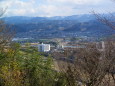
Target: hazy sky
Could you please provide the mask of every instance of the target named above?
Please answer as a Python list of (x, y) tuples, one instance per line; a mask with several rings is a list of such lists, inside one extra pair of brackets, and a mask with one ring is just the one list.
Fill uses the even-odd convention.
[(46, 16), (48, 17), (53, 16), (65, 16), (81, 14), (87, 14), (91, 12), (93, 10), (99, 13), (115, 12), (115, 3), (114, 3), (110, 0), (0, 0), (0, 7), (3, 8), (7, 8), (7, 10), (5, 14), (5, 16), (43, 16), (41, 17)]

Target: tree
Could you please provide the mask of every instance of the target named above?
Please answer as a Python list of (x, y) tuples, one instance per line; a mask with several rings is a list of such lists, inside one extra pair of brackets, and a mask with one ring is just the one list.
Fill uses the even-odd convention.
[[(96, 13), (93, 11), (93, 13), (98, 20), (107, 26), (111, 28), (109, 29), (115, 30), (115, 15), (110, 13), (109, 12), (109, 17), (108, 18), (100, 15)], [(115, 58), (115, 54), (113, 54), (113, 58), (114, 56), (113, 60), (112, 58), (111, 60), (114, 62), (111, 63), (111, 67), (109, 71), (108, 69), (108, 71), (111, 75), (114, 81), (115, 84), (115, 63), (114, 65), (115, 61), (114, 59), (113, 61), (114, 58), (115, 59)], [(114, 43), (115, 41), (115, 34), (113, 34), (111, 38), (107, 38), (106, 40), (111, 41), (111, 39)], [(107, 57), (108, 55), (109, 52), (110, 54), (110, 49), (113, 49), (111, 48), (115, 47), (115, 45), (113, 45), (113, 47), (110, 47), (107, 52), (106, 55)], [(115, 0), (110, 0), (114, 2), (112, 3), (115, 3)], [(111, 43), (107, 44), (110, 46), (111, 46)], [(110, 59), (108, 60), (109, 62)], [(115, 50), (114, 49), (114, 51), (115, 51)]]
[[(12, 38), (14, 36), (14, 32), (15, 31), (11, 30), (10, 26), (7, 26), (2, 19), (1, 21), (0, 19), (0, 50), (3, 50), (3, 47), (9, 43), (10, 43)], [(0, 11), (0, 18), (4, 13), (6, 11), (1, 10)]]
[[(8, 51), (4, 52), (1, 53), (3, 57), (0, 61), (0, 85), (3, 86), (23, 86), (22, 81), (23, 76), (22, 78), (21, 68), (20, 66), (21, 66), (19, 61), (18, 60), (18, 50), (19, 52), (17, 45), (18, 44), (14, 44), (12, 48), (12, 46), (7, 48), (7, 50)], [(13, 48), (15, 47), (18, 49)]]
[(98, 19), (96, 20), (98, 20), (112, 29), (115, 30), (115, 16), (112, 14), (110, 14), (109, 18), (102, 16), (98, 14), (93, 11), (94, 16)]
[[(95, 45), (95, 43), (93, 44), (88, 44), (86, 48), (80, 49), (75, 50), (74, 48), (73, 53), (73, 55), (71, 51), (72, 58), (73, 57), (74, 57), (73, 61), (69, 60), (71, 61), (64, 60), (62, 63), (62, 61), (58, 61), (59, 63), (60, 71), (64, 72), (65, 74), (65, 75), (67, 82), (66, 81), (67, 86), (78, 86), (82, 84), (82, 85), (91, 86), (110, 86), (115, 85), (114, 74), (115, 69), (112, 68), (115, 66), (115, 46), (114, 41), (108, 41), (110, 42), (105, 42), (105, 50), (104, 48), (101, 52)], [(65, 53), (65, 57), (69, 58), (68, 57), (68, 54), (71, 52), (68, 52), (67, 56)], [(110, 75), (113, 74), (112, 76)]]
[[(98, 20), (108, 26), (112, 29), (115, 30), (115, 15), (114, 15), (111, 13), (109, 13), (110, 15), (108, 18), (100, 15), (98, 14), (94, 11), (92, 11), (92, 12), (97, 19)], [(115, 0), (110, 0), (114, 2), (112, 3), (115, 3)]]

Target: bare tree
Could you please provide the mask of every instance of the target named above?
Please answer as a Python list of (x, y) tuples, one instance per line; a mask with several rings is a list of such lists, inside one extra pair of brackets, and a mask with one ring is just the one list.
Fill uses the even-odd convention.
[[(100, 21), (111, 28), (111, 29), (115, 30), (115, 15), (111, 14), (113, 13), (108, 13), (110, 14), (108, 18), (100, 15), (93, 11), (92, 12), (99, 21)], [(112, 3), (115, 3), (115, 0), (110, 0), (114, 2)]]
[[(6, 25), (3, 20), (0, 20), (0, 48), (2, 49), (5, 45), (9, 43), (14, 35), (14, 31), (12, 30), (11, 30), (10, 26)], [(0, 18), (4, 13), (5, 11), (2, 10), (4, 9), (0, 10)]]
[(98, 20), (108, 26), (112, 29), (115, 30), (115, 16), (114, 15), (110, 13), (110, 16), (108, 18), (100, 15), (96, 13), (94, 11), (92, 12), (97, 19)]
[[(109, 56), (109, 60), (108, 58), (106, 60), (111, 62), (110, 66), (111, 64), (110, 69), (109, 71), (108, 69), (108, 73), (111, 74), (111, 75), (113, 79), (115, 84), (115, 54), (113, 54), (112, 59), (109, 55), (110, 55), (110, 52), (111, 54), (114, 50), (115, 52), (115, 49), (112, 48), (115, 48), (115, 34), (113, 34), (113, 37), (108, 39), (106, 40), (110, 41), (110, 39), (113, 41), (114, 41), (113, 47), (112, 45), (109, 41), (108, 46), (110, 47), (106, 47), (110, 49), (106, 50), (106, 55), (104, 56), (108, 57)], [(109, 17), (108, 18), (100, 15), (96, 13), (93, 11), (93, 13), (99, 21), (103, 23), (109, 27), (113, 30), (115, 30), (115, 15), (114, 15), (111, 13), (109, 13)], [(115, 0), (111, 0), (114, 2), (115, 4)], [(113, 50), (113, 51), (112, 52), (112, 50)]]
[(0, 17), (4, 16), (3, 15), (6, 11), (6, 9), (0, 8)]
[[(71, 53), (69, 52), (67, 51), (68, 54), (65, 54), (66, 52), (66, 51), (64, 52), (65, 57), (69, 58), (70, 56), (74, 57), (73, 61), (72, 62), (70, 61), (65, 61), (67, 60), (59, 61), (58, 59), (59, 70), (65, 73), (65, 75), (67, 82), (67, 86), (77, 86), (81, 85), (88, 86), (114, 86), (115, 84), (115, 77), (114, 75), (115, 69), (113, 69), (115, 65), (115, 42), (113, 41), (108, 41), (110, 42), (105, 42), (105, 47), (104, 49), (100, 51), (96, 46), (94, 42), (94, 44), (88, 44), (87, 48), (80, 49), (74, 50)], [(69, 53), (71, 54), (69, 56)]]

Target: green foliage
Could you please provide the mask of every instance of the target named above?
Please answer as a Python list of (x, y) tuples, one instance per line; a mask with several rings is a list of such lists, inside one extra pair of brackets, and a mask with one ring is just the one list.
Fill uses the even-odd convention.
[(28, 51), (25, 52), (25, 58), (26, 57), (24, 61), (23, 67), (23, 71), (24, 69), (27, 76), (26, 77), (28, 80), (30, 84), (30, 86), (46, 86), (47, 83), (48, 85), (49, 86), (53, 86), (49, 84), (50, 81), (52, 85), (53, 84), (55, 76), (55, 73), (52, 68), (52, 61), (51, 57), (45, 57), (38, 54), (40, 53), (35, 51), (30, 53), (31, 54), (26, 54), (27, 52), (31, 51), (32, 48), (29, 48)]
[(8, 48), (3, 52), (1, 52), (1, 54), (0, 59), (1, 57), (0, 62), (1, 62), (0, 67), (1, 71), (0, 69), (0, 85), (3, 86), (24, 86), (22, 85), (22, 81), (21, 70), (20, 65), (16, 58), (17, 58), (16, 55), (18, 54), (18, 50), (17, 45), (13, 45), (15, 46)]
[(62, 76), (64, 75), (54, 70), (53, 60), (50, 55), (40, 54), (42, 53), (38, 52), (36, 48), (27, 46), (28, 47), (23, 48), (17, 43), (12, 43), (4, 52), (0, 52), (0, 85), (3, 86), (65, 86), (66, 79), (63, 77)]

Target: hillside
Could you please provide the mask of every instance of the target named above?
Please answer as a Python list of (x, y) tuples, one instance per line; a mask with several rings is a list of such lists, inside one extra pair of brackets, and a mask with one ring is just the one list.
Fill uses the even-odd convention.
[(95, 37), (100, 37), (112, 35), (115, 31), (112, 31), (110, 28), (96, 20), (94, 16), (92, 15), (72, 15), (74, 16), (60, 17), (29, 17), (20, 16), (8, 17), (2, 19), (7, 23), (5, 24), (11, 25), (13, 24), (12, 28), (16, 29), (16, 37), (19, 37), (24, 38), (22, 37), (31, 38), (29, 37), (34, 38), (44, 38), (61, 37), (78, 37), (82, 36)]

